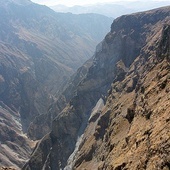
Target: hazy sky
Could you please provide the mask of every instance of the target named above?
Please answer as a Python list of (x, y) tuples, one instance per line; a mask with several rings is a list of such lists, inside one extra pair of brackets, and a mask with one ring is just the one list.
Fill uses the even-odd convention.
[[(109, 2), (117, 2), (121, 0), (32, 0), (33, 2), (45, 5), (50, 6), (61, 4), (68, 6), (79, 5), (92, 4), (97, 3), (101, 3), (106, 2), (104, 3)], [(138, 0), (122, 0), (125, 1), (140, 1)], [(158, 0), (156, 1), (160, 1), (162, 0)]]

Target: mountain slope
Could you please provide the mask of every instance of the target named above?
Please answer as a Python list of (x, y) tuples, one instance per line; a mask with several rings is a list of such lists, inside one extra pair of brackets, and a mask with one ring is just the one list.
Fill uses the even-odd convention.
[[(13, 166), (21, 168), (31, 152), (32, 144), (30, 140), (24, 135), (27, 131), (31, 123), (37, 115), (42, 115), (47, 113), (48, 109), (51, 104), (58, 96), (67, 80), (83, 62), (89, 58), (93, 53), (96, 44), (105, 34), (110, 26), (112, 19), (99, 15), (83, 15), (63, 14), (57, 13), (46, 7), (35, 4), (28, 0), (2, 0), (0, 4), (0, 101), (3, 105), (11, 110), (11, 112), (3, 109), (1, 112), (0, 119), (2, 123), (0, 126), (3, 136), (0, 137), (0, 141), (3, 147), (1, 149), (0, 154), (7, 153), (6, 156), (0, 157), (0, 166), (2, 165)], [(99, 31), (93, 37), (93, 33), (89, 27), (85, 27), (87, 22), (91, 22), (93, 27), (97, 27)], [(49, 127), (43, 127), (44, 134), (49, 133)], [(18, 138), (27, 143), (22, 147), (17, 138)], [(14, 139), (9, 137), (6, 133), (7, 132), (14, 134)], [(13, 122), (13, 114), (17, 114), (17, 121)], [(16, 129), (12, 126), (18, 126), (22, 129)], [(4, 124), (4, 122), (10, 122), (14, 123)], [(15, 154), (20, 156), (18, 158)]]
[(20, 167), (22, 167), (25, 162), (29, 157), (32, 151), (32, 148), (36, 146), (35, 145), (34, 142), (31, 141), (23, 134), (21, 124), (21, 118), (19, 114), (18, 113), (13, 111), (7, 106), (2, 102), (0, 102), (0, 128), (1, 126), (0, 133), (0, 140), (1, 138), (0, 145), (0, 158), (1, 162), (3, 165), (8, 167), (9, 165), (18, 169)]
[[(3, 1), (0, 6), (1, 16), (0, 18), (1, 22), (1, 31), (0, 35), (1, 41), (1, 75), (6, 83), (5, 85), (6, 89), (2, 90), (0, 96), (2, 101), (3, 101), (9, 106), (13, 105), (18, 111), (19, 106), (13, 102), (23, 103), (14, 98), (9, 92), (13, 89), (18, 96), (19, 95), (22, 101), (26, 100), (26, 105), (29, 103), (34, 102), (34, 99), (32, 101), (28, 101), (31, 97), (34, 98), (34, 93), (36, 93), (36, 99), (38, 97), (46, 96), (43, 101), (38, 101), (32, 105), (33, 109), (33, 112), (37, 112), (38, 115), (47, 112), (43, 109), (43, 104), (46, 110), (48, 103), (49, 97), (53, 95), (57, 95), (68, 77), (74, 72), (79, 65), (89, 58), (97, 41), (102, 36), (102, 32), (99, 36), (90, 37), (92, 36), (86, 32), (90, 30), (85, 30), (82, 25), (78, 24), (82, 17), (80, 16), (65, 14), (58, 14), (46, 7), (37, 5), (27, 1), (20, 3), (17, 1)], [(97, 15), (87, 15), (88, 21), (89, 22), (96, 19), (102, 18), (109, 24), (110, 20), (105, 17)], [(29, 76), (28, 81), (34, 82), (35, 87), (27, 86), (25, 82), (26, 77), (25, 74)], [(24, 112), (25, 117), (28, 108), (21, 103), (21, 112)], [(105, 29), (103, 25), (99, 23), (98, 27), (103, 31)], [(28, 89), (24, 89), (22, 94), (22, 88), (25, 88), (25, 84)], [(11, 70), (12, 73), (8, 75), (8, 70)], [(82, 19), (87, 18), (83, 14)], [(17, 79), (18, 83), (17, 83), (12, 79)], [(86, 25), (85, 20), (83, 25)], [(73, 24), (75, 20), (76, 25)], [(15, 85), (11, 85), (12, 82)], [(22, 111), (23, 108), (26, 111)], [(95, 24), (97, 24), (97, 20)]]
[[(123, 16), (118, 18), (113, 22), (110, 33), (108, 33), (103, 41), (98, 46), (95, 54), (89, 65), (81, 68), (77, 74), (78, 80), (73, 82), (77, 85), (74, 94), (67, 105), (60, 114), (56, 112), (55, 107), (48, 113), (59, 114), (53, 122), (51, 133), (47, 134), (39, 143), (28, 162), (23, 169), (62, 169), (66, 166), (68, 158), (73, 162), (66, 168), (84, 169), (123, 169), (127, 164), (127, 162), (123, 162), (119, 156), (114, 163), (112, 151), (116, 144), (118, 147), (116, 149), (124, 154), (123, 149), (127, 146), (123, 146), (122, 139), (128, 139), (127, 131), (133, 122), (133, 118), (139, 114), (138, 120), (145, 125), (145, 118), (149, 120), (150, 114), (150, 102), (148, 105), (146, 114), (140, 115), (139, 110), (144, 106), (141, 104), (146, 104), (142, 94), (139, 94), (140, 89), (144, 84), (144, 89), (153, 90), (150, 86), (151, 69), (157, 70), (158, 73), (163, 74), (161, 77), (166, 77), (169, 72), (169, 30), (169, 26), (163, 25), (169, 25), (170, 7), (167, 7), (145, 12)], [(133, 132), (139, 133), (141, 128), (135, 125), (139, 123), (134, 123), (134, 130), (130, 132), (131, 137), (130, 140), (133, 139)], [(80, 143), (78, 152), (70, 158), (69, 157), (74, 150), (77, 139)], [(165, 133), (168, 132), (168, 115), (165, 111), (166, 121), (162, 120), (165, 126)], [(165, 85), (161, 79), (163, 90), (162, 95), (168, 95), (165, 89), (166, 84), (169, 80), (167, 79)], [(137, 107), (132, 105), (134, 100), (139, 107), (137, 113), (133, 110)], [(82, 142), (78, 140), (83, 133), (86, 127), (86, 130)], [(163, 141), (167, 139), (167, 144), (170, 142), (167, 135), (160, 139)], [(169, 108), (169, 103), (166, 97), (166, 108)], [(149, 132), (146, 128), (146, 137), (149, 137)], [(159, 82), (156, 78), (153, 87)], [(149, 128), (151, 122), (146, 120)], [(147, 97), (154, 98), (155, 94)], [(79, 74), (85, 69), (84, 74)], [(153, 117), (156, 122), (157, 112), (155, 117)], [(162, 101), (157, 103), (162, 105)], [(167, 150), (163, 153), (167, 155)], [(116, 124), (115, 132), (113, 129)], [(168, 166), (166, 161), (163, 163)], [(113, 81), (112, 88), (110, 86)], [(156, 139), (154, 135), (153, 141)], [(146, 73), (149, 73), (148, 78)], [(145, 80), (148, 83), (145, 85)], [(125, 103), (121, 105), (122, 101)], [(107, 91), (109, 92), (108, 98)], [(133, 165), (136, 166), (135, 162)], [(103, 109), (103, 104), (105, 105)]]

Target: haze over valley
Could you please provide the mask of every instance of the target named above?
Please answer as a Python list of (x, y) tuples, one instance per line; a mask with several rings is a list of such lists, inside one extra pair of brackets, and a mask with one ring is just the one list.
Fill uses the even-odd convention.
[[(50, 6), (51, 8), (58, 12), (63, 12), (65, 13), (70, 12), (75, 14), (88, 13), (96, 13), (101, 14), (106, 16), (115, 18), (120, 16), (123, 15), (141, 11), (144, 11), (152, 9), (157, 8), (164, 6), (170, 5), (170, 1), (164, 0), (160, 1), (154, 0), (149, 1), (145, 0), (132, 1), (128, 0), (116, 1), (113, 0), (109, 2), (105, 1), (99, 1), (99, 3), (89, 2), (89, 5), (86, 1), (86, 5), (80, 5), (68, 6), (60, 4), (56, 5)], [(55, 2), (54, 3), (55, 5)]]

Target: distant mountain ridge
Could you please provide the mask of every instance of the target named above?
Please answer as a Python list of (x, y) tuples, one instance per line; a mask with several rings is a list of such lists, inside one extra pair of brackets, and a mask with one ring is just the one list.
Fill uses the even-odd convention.
[(70, 7), (69, 7), (62, 5), (51, 6), (52, 9), (59, 12), (66, 12), (64, 13), (70, 12), (74, 14), (89, 13), (96, 13), (104, 15), (110, 17), (116, 18), (119, 16), (136, 12), (143, 11), (147, 10), (164, 6), (170, 5), (170, 2), (166, 0), (164, 1), (149, 1), (143, 0), (145, 1), (132, 1), (134, 2), (126, 1), (122, 1), (111, 3), (101, 3), (89, 5), (82, 6), (78, 5)]

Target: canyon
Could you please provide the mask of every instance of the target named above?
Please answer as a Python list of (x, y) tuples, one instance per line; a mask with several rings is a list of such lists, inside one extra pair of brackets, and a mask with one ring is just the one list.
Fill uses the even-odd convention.
[[(16, 169), (31, 170), (115, 170), (131, 169), (150, 170), (162, 169), (166, 170), (170, 169), (170, 126), (169, 122), (170, 117), (170, 6), (160, 8), (148, 11), (135, 13), (118, 17), (112, 22), (110, 33), (107, 29), (112, 19), (107, 17), (95, 14), (86, 14), (78, 15), (57, 13), (46, 7), (35, 4), (28, 0), (21, 1), (17, 0), (9, 0), (3, 2), (0, 6), (2, 17), (0, 17), (1, 24), (0, 41), (0, 136), (0, 167), (12, 167)], [(86, 23), (93, 23), (92, 28)], [(93, 51), (96, 45), (96, 52)]]
[(169, 152), (170, 141), (169, 110), (170, 104), (169, 99), (169, 71), (170, 67), (169, 63), (170, 55), (170, 6), (158, 9), (129, 15), (122, 16), (114, 20), (110, 31), (102, 42), (97, 46), (95, 54), (92, 59), (80, 68), (69, 85), (67, 86), (66, 91), (69, 89), (72, 95), (68, 96), (63, 93), (62, 98), (66, 99), (67, 103), (60, 113), (56, 113), (60, 98), (51, 108), (50, 113), (57, 115), (52, 123), (52, 130), (40, 140), (31, 157), (23, 169), (69, 169), (119, 170), (124, 169), (169, 169)]

